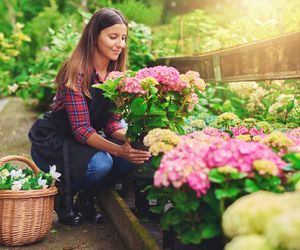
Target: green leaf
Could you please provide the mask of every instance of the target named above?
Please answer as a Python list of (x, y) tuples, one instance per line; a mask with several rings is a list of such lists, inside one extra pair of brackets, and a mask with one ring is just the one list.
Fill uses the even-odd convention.
[(171, 103), (168, 107), (169, 112), (176, 112), (179, 108), (177, 104), (173, 103)]
[(145, 114), (147, 110), (147, 104), (145, 99), (143, 98), (137, 98), (133, 100), (130, 106), (130, 108), (132, 112), (135, 116), (141, 116)]
[(175, 124), (177, 130), (179, 134), (180, 135), (184, 135), (185, 133), (185, 131), (181, 125), (177, 124)]
[(201, 230), (196, 230), (192, 228), (186, 231), (182, 232), (180, 239), (181, 242), (182, 240), (182, 243), (187, 244), (191, 243), (193, 244), (197, 244), (201, 243), (202, 239), (202, 237)]
[(276, 112), (279, 113), (283, 112), (283, 110), (284, 112), (286, 108), (287, 108), (285, 104), (284, 106), (282, 106), (278, 108), (277, 108)]
[(153, 158), (152, 156), (151, 165), (152, 166), (156, 169), (159, 167), (161, 160), (162, 156), (154, 156)]
[(284, 161), (285, 160), (292, 163), (290, 166), (292, 168), (298, 170), (300, 170), (300, 153), (289, 153), (283, 156)]
[(159, 204), (155, 206), (150, 208), (150, 211), (154, 213), (159, 214), (163, 212), (164, 210), (164, 204)]
[(205, 225), (202, 231), (202, 238), (205, 239), (210, 239), (215, 237), (221, 234), (221, 230), (219, 226), (218, 225), (218, 224), (210, 222), (209, 224)]
[(105, 83), (101, 84), (93, 84), (92, 87), (103, 90), (105, 97), (109, 98), (110, 100), (114, 100), (117, 94), (116, 89), (121, 78), (119, 78), (115, 80), (107, 80)]
[(170, 228), (170, 226), (175, 225), (181, 222), (182, 221), (182, 217), (181, 219), (180, 215), (176, 209), (171, 209), (162, 215), (160, 222), (161, 225), (164, 230), (169, 230)]
[(217, 198), (217, 199), (221, 200), (219, 199), (228, 198), (234, 198), (240, 191), (240, 189), (232, 187), (227, 190), (221, 189), (217, 189), (215, 190), (215, 194)]
[(158, 104), (153, 103), (150, 108), (149, 114), (154, 115), (166, 115), (166, 112), (160, 107), (156, 105)]
[(286, 108), (287, 112), (291, 112), (295, 105), (294, 99), (292, 100), (290, 100), (287, 104)]
[(209, 175), (208, 173), (209, 179), (210, 181), (216, 183), (222, 183), (226, 180), (225, 179), (224, 175), (220, 173), (217, 169), (212, 169), (211, 171), (210, 169)]
[(162, 116), (154, 116), (156, 117), (151, 117), (146, 119), (146, 121), (147, 127), (152, 128), (162, 128), (167, 126), (167, 118), (165, 118)]
[(230, 173), (230, 178), (234, 180), (246, 178), (244, 177), (247, 177), (247, 174), (246, 173), (238, 172), (236, 173)]
[(250, 193), (255, 192), (260, 190), (260, 189), (254, 181), (249, 179), (246, 179), (245, 182), (245, 188), (244, 186), (245, 191)]

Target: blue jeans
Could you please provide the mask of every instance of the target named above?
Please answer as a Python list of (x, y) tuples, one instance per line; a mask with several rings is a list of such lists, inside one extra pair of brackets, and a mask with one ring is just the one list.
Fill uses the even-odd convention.
[[(120, 158), (121, 157), (112, 156), (106, 152), (99, 151), (91, 158), (87, 166), (86, 171), (84, 177), (80, 180), (71, 182), (71, 191), (74, 196), (77, 193), (82, 190), (87, 190), (92, 189), (89, 193), (96, 195), (102, 191), (111, 187), (118, 181), (123, 177), (127, 175), (132, 169), (132, 165), (124, 159)], [(40, 169), (45, 172), (49, 172), (49, 164), (43, 159), (38, 154), (35, 148), (33, 146), (31, 150), (31, 155), (33, 160)]]

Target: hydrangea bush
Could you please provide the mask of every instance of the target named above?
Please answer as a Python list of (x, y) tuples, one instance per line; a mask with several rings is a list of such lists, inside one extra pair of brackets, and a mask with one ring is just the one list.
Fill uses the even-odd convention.
[[(158, 168), (154, 176), (154, 186), (148, 190), (148, 199), (158, 199), (158, 206), (151, 211), (162, 213), (161, 224), (164, 230), (173, 230), (177, 235), (180, 241), (185, 244), (190, 243), (198, 244), (204, 240), (213, 238), (222, 235), (221, 224), (221, 217), (227, 207), (238, 198), (250, 193), (263, 190), (279, 193), (292, 190), (299, 179), (300, 159), (299, 153), (291, 151), (297, 143), (299, 136), (298, 129), (292, 130), (286, 133), (264, 135), (263, 131), (255, 128), (237, 127), (229, 133), (215, 128), (208, 128), (185, 135), (178, 136), (169, 132), (157, 130), (148, 134), (144, 140), (159, 159)], [(259, 137), (261, 141), (246, 141), (238, 138), (243, 133)], [(165, 205), (171, 202), (173, 207), (165, 212)], [(161, 142), (159, 138), (163, 138), (163, 134), (168, 134), (167, 138), (162, 139), (164, 146), (159, 147)], [(287, 153), (292, 154), (288, 157), (282, 158)]]
[(241, 247), (247, 244), (251, 246), (250, 250), (259, 250), (263, 249), (276, 250), (295, 250), (299, 249), (300, 241), (300, 195), (299, 191), (281, 194), (276, 194), (264, 191), (261, 191), (242, 197), (229, 206), (223, 215), (222, 220), (223, 229), (226, 236), (233, 239), (226, 245), (225, 250), (245, 249)]
[(155, 128), (168, 128), (181, 134), (183, 134), (184, 117), (188, 116), (198, 102), (198, 94), (205, 89), (205, 83), (200, 77), (199, 73), (193, 71), (189, 71), (184, 74), (180, 74), (174, 67), (159, 66), (142, 69), (135, 73), (131, 72), (111, 72), (104, 83), (93, 86), (102, 90), (105, 96), (116, 104), (116, 108), (113, 111), (121, 114), (128, 125), (127, 133), (127, 137), (133, 140), (140, 140), (151, 130)]

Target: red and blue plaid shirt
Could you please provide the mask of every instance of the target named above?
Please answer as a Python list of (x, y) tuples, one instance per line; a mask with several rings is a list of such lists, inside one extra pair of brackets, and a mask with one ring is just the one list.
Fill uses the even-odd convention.
[[(51, 111), (57, 111), (65, 108), (67, 112), (70, 123), (71, 124), (72, 132), (77, 140), (85, 144), (87, 140), (92, 134), (98, 132), (90, 125), (90, 119), (88, 107), (86, 98), (83, 93), (82, 86), (83, 74), (80, 74), (77, 85), (78, 91), (74, 91), (69, 89), (65, 87), (58, 90), (51, 106)], [(117, 130), (122, 128), (121, 122), (120, 124), (121, 116), (113, 113), (110, 113), (109, 119), (105, 125), (104, 132), (110, 135)], [(104, 83), (100, 78), (99, 74), (95, 71), (95, 83)]]

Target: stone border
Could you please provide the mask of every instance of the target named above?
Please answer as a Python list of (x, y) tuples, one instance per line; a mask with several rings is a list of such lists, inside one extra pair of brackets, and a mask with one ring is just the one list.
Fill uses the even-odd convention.
[(5, 99), (0, 99), (0, 113), (9, 101), (9, 99), (7, 98), (3, 98)]
[(150, 234), (141, 224), (122, 198), (113, 190), (109, 190), (98, 197), (98, 199), (105, 212), (110, 218), (114, 224), (119, 234), (129, 249), (140, 250), (161, 250), (161, 248), (158, 244), (153, 238)]

